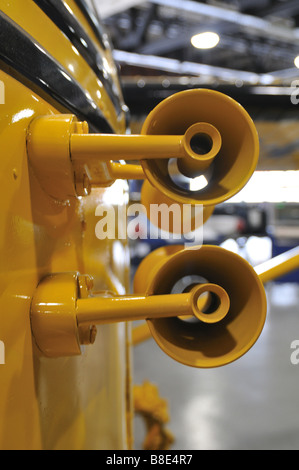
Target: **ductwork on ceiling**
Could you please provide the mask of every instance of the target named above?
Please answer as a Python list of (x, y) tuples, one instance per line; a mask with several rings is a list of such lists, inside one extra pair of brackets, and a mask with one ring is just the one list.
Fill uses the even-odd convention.
[[(216, 79), (224, 83), (265, 86), (269, 85), (290, 86), (293, 80), (299, 78), (299, 71), (294, 65), (294, 60), (299, 50), (299, 11), (298, 2), (291, 1), (281, 2), (273, 0), (252, 1), (244, 0), (225, 1), (165, 0), (151, 0), (147, 1), (127, 0), (104, 2), (104, 0), (90, 0), (105, 22), (113, 41), (115, 59), (121, 66), (125, 76), (131, 74), (126, 72), (126, 67), (138, 69), (141, 75), (149, 75), (156, 72), (189, 77), (200, 77), (207, 80)], [(192, 33), (209, 30), (218, 32), (221, 39), (219, 46), (211, 51), (197, 51), (189, 45)]]

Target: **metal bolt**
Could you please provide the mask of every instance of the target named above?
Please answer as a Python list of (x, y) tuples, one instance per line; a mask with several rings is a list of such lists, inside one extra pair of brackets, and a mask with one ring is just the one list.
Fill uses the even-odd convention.
[(85, 279), (86, 286), (89, 291), (93, 289), (94, 285), (93, 278), (91, 276), (87, 275), (86, 274)]

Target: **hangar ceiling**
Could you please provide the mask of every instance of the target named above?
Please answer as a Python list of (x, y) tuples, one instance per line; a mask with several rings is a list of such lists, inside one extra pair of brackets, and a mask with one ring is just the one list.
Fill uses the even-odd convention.
[[(146, 1), (130, 0), (90, 0), (97, 9), (110, 35), (113, 44), (115, 60), (120, 64), (125, 92), (132, 101), (132, 89), (141, 88), (145, 100), (148, 93), (162, 98), (166, 96), (165, 88), (177, 92), (181, 87), (204, 86), (231, 86), (230, 92), (247, 96), (249, 91), (242, 87), (249, 87), (250, 99), (257, 94), (259, 101), (261, 95), (279, 96), (280, 100), (290, 103), (290, 96), (294, 91), (294, 80), (299, 80), (299, 69), (294, 65), (294, 60), (299, 54), (299, 0), (150, 0)], [(218, 45), (211, 49), (196, 49), (190, 42), (192, 35), (207, 31), (217, 33), (220, 39)]]
[[(133, 115), (145, 115), (160, 101), (171, 94), (189, 88), (206, 87), (225, 92), (243, 104), (261, 128), (261, 140), (266, 167), (273, 165), (283, 167), (282, 157), (278, 158), (275, 149), (278, 145), (284, 158), (288, 158), (288, 168), (298, 167), (298, 151), (296, 131), (299, 127), (298, 105), (299, 99), (299, 70), (293, 62), (299, 54), (299, 0), (151, 0), (147, 1), (129, 0), (89, 0), (97, 10), (109, 33), (113, 47), (115, 60), (119, 64), (125, 99)], [(211, 30), (219, 35), (220, 40), (217, 46), (211, 49), (196, 49), (190, 42), (192, 35)], [(271, 138), (275, 144), (270, 146)], [(287, 126), (291, 120), (293, 126)]]
[[(110, 33), (115, 50), (118, 51), (117, 57), (125, 64), (125, 58), (137, 65), (139, 58), (129, 54), (121, 56), (120, 51), (142, 55), (139, 63), (147, 64), (144, 56), (148, 56), (148, 63), (155, 67), (154, 56), (159, 58), (158, 64), (167, 71), (167, 66), (173, 74), (170, 60), (163, 63), (162, 58), (175, 60), (181, 63), (189, 63), (189, 68), (177, 67), (177, 71), (197, 75), (201, 70), (194, 65), (209, 65), (213, 73), (213, 67), (237, 70), (241, 72), (252, 72), (251, 80), (254, 81), (254, 74), (270, 74), (269, 79), (288, 80), (298, 76), (298, 70), (294, 66), (294, 59), (299, 53), (299, 0), (224, 0), (220, 1), (210, 0), (205, 1), (187, 0), (154, 0), (146, 1), (122, 0), (107, 2), (100, 0), (94, 0)], [(220, 42), (214, 49), (200, 50), (193, 47), (190, 42), (191, 36), (204, 31), (215, 31), (220, 37)], [(228, 77), (223, 69), (223, 77)], [(191, 63), (195, 67), (192, 73)], [(243, 75), (249, 79), (250, 75)]]

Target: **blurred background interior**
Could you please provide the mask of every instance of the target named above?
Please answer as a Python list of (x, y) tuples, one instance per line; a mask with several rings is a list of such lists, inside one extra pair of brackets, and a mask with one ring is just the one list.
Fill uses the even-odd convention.
[[(260, 137), (260, 156), (258, 168), (248, 184), (237, 196), (216, 207), (213, 214), (204, 226), (204, 243), (219, 245), (242, 255), (254, 266), (298, 245), (299, 233), (299, 29), (299, 0), (150, 0), (91, 0), (91, 5), (97, 10), (110, 36), (122, 83), (125, 101), (130, 111), (132, 133), (139, 133), (146, 115), (162, 100), (179, 91), (196, 88), (208, 88), (226, 93), (244, 106), (255, 122)], [(299, 337), (299, 270), (266, 285), (269, 306), (267, 323), (260, 339), (250, 352), (233, 364), (214, 370), (195, 370), (178, 364), (164, 354), (151, 338), (135, 346), (133, 359), (134, 367), (134, 383), (141, 384), (147, 379), (159, 388), (160, 395), (167, 400), (170, 419), (166, 426), (173, 435), (172, 449), (299, 449), (299, 417), (298, 408), (299, 366), (291, 362), (291, 343)], [(169, 242), (162, 240), (151, 240), (147, 235), (148, 228), (146, 222), (138, 228), (143, 240), (131, 241), (131, 256), (133, 272), (143, 257), (155, 248)], [(136, 448), (142, 448), (145, 433), (144, 423), (136, 417), (135, 424)], [(140, 184), (131, 182), (131, 202), (140, 202)]]

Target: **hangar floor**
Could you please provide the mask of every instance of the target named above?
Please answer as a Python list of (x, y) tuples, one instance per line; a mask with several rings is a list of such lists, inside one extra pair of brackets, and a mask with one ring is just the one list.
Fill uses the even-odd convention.
[[(148, 380), (158, 386), (161, 397), (166, 398), (169, 404), (170, 420), (167, 427), (176, 438), (171, 450), (299, 450), (299, 366), (291, 363), (291, 343), (299, 337), (299, 286), (295, 284), (267, 284), (268, 315), (265, 327), (257, 343), (246, 355), (234, 363), (219, 369), (200, 370), (186, 367), (174, 361), (163, 353), (152, 339), (139, 345), (134, 348), (134, 382), (138, 384)], [(140, 450), (145, 432), (140, 418), (135, 418), (135, 448)]]

